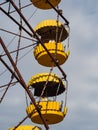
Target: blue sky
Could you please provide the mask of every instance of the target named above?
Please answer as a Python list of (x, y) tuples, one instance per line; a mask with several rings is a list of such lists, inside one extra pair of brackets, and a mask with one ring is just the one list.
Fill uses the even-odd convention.
[[(69, 40), (71, 53), (69, 58), (67, 62), (61, 66), (67, 75), (67, 79), (69, 83), (68, 87), (68, 97), (67, 102), (68, 112), (66, 116), (62, 122), (56, 125), (50, 126), (50, 130), (57, 130), (64, 129), (69, 130), (73, 129), (78, 130), (96, 130), (98, 126), (98, 68), (97, 70), (98, 63), (98, 51), (97, 53), (98, 47), (97, 43), (98, 35), (98, 0), (65, 0), (67, 1), (62, 0), (59, 6), (63, 11), (63, 15), (69, 20), (70, 24), (70, 38)], [(21, 88), (20, 83), (9, 89), (3, 101), (0, 105), (0, 130), (6, 130), (11, 127), (16, 125), (26, 116), (25, 107), (26, 109), (25, 94), (23, 88)], [(34, 58), (32, 51), (24, 58), (18, 62), (18, 67), (26, 83), (30, 77), (36, 73), (39, 73), (45, 71), (49, 71), (49, 69), (37, 64)], [(39, 22), (45, 19), (51, 19), (56, 18), (56, 14), (54, 10), (49, 10), (45, 11), (37, 9), (36, 13), (32, 17), (29, 22), (33, 27)], [(2, 18), (0, 24), (0, 28), (6, 29), (13, 32), (18, 33), (18, 27), (11, 21), (0, 11), (0, 18)], [(23, 13), (27, 19), (29, 18), (36, 9), (33, 5), (23, 10)], [(6, 45), (10, 42), (13, 36), (7, 33), (0, 31), (0, 35), (4, 41)], [(9, 81), (11, 74), (7, 71), (1, 76), (0, 81), (0, 86)], [(14, 49), (19, 38), (15, 38), (12, 45), (7, 48), (10, 50)], [(32, 43), (31, 41), (25, 40), (23, 38), (21, 46), (24, 46)], [(0, 62), (0, 69), (1, 67), (0, 74), (6, 69)], [(30, 124), (35, 125), (29, 119), (23, 123), (26, 124)], [(13, 16), (19, 20), (18, 14), (14, 13), (13, 12)], [(25, 0), (22, 4), (23, 5), (30, 2)], [(20, 58), (25, 52), (24, 50), (20, 55)], [(56, 73), (60, 73), (56, 68), (55, 70)], [(7, 9), (8, 5), (2, 6)], [(2, 51), (2, 49), (0, 46), (0, 55)], [(23, 35), (27, 36), (28, 35), (23, 32)], [(6, 57), (5, 59), (10, 65)], [(3, 94), (0, 92), (0, 96)], [(41, 126), (44, 130), (45, 128)], [(3, 2), (3, 0), (0, 1)]]

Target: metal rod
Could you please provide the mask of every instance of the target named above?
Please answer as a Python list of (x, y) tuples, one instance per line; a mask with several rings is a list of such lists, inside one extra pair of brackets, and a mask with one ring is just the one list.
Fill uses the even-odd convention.
[(0, 10), (5, 14), (12, 20), (20, 27), (30, 36), (32, 37), (32, 34), (26, 30), (23, 26), (19, 25), (21, 24), (19, 23), (10, 15), (2, 8), (0, 6)]
[[(1, 88), (6, 87), (10, 84), (8, 83), (9, 84), (5, 84), (1, 86), (0, 87)], [(19, 82), (17, 81), (11, 83), (12, 86), (17, 83)]]
[(40, 39), (31, 26), (23, 15), (13, 1), (14, 0), (9, 0), (18, 13), (20, 16), (24, 21), (29, 28), (31, 30), (35, 37), (39, 42), (40, 44), (41, 42), (41, 44), (46, 51), (47, 53), (55, 64), (61, 72), (65, 79), (66, 81), (66, 74), (65, 73), (58, 63), (50, 53)]
[(49, 0), (46, 0), (49, 5), (61, 16), (66, 23), (68, 25), (69, 25), (69, 21), (57, 10)]
[(11, 73), (11, 74), (15, 75), (14, 76), (21, 85), (22, 85), (19, 78), (17, 76), (11, 68), (12, 67), (9, 67), (5, 61), (1, 58), (1, 57), (0, 55), (0, 60), (4, 65)]
[(8, 2), (4, 2), (0, 4), (0, 6), (7, 3)]
[[(19, 34), (14, 33), (10, 31), (0, 28), (0, 30), (8, 33), (16, 36), (20, 36)], [(33, 41), (37, 42), (36, 41), (36, 40), (23, 36), (21, 36), (22, 38)]]
[[(17, 77), (13, 71), (12, 71), (9, 67), (10, 71), (21, 84), (24, 89), (25, 89), (28, 94), (28, 95), (33, 103), (36, 109), (39, 114), (40, 118), (41, 118), (43, 123), (46, 128), (46, 130), (50, 129), (49, 128), (47, 124), (42, 116), (42, 115), (38, 106), (36, 103), (34, 98), (33, 97), (33, 96), (27, 86), (23, 78), (18, 69), (11, 56), (4, 43), (2, 39), (1, 38), (0, 36), (0, 42), (3, 48), (9, 59), (9, 60), (11, 63), (13, 67), (15, 72), (17, 73), (18, 77)], [(2, 62), (1, 56), (0, 59)], [(7, 67), (7, 66), (6, 65), (6, 67)]]
[(0, 100), (0, 104), (2, 102), (10, 86), (13, 79), (14, 78), (12, 78), (9, 83), (7, 87), (2, 96)]
[[(19, 9), (23, 9), (33, 4), (31, 3), (29, 4), (24, 6)], [(16, 12), (16, 10), (12, 10), (14, 11), (9, 12), (10, 14)]]
[(28, 118), (28, 114), (20, 123), (19, 121), (19, 124), (12, 129), (15, 130)]
[[(19, 50), (21, 50), (28, 48), (34, 45), (35, 44), (30, 44), (30, 45), (20, 48)], [(18, 50), (16, 50), (18, 49), (14, 50), (8, 53), (10, 53), (11, 54), (17, 52)], [(2, 54), (1, 57), (6, 56), (6, 54)]]

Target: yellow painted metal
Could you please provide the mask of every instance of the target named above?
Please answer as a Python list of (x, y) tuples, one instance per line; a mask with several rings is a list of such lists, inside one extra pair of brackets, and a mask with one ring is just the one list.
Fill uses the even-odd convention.
[[(54, 58), (55, 59), (57, 60), (59, 65), (61, 65), (67, 60), (70, 53), (70, 52), (68, 49), (65, 53), (64, 48), (64, 47), (62, 43), (57, 43), (56, 45), (56, 42), (52, 41), (53, 42), (45, 43), (44, 44), (45, 46), (50, 53)], [(54, 62), (52, 61), (50, 57), (40, 43), (39, 45), (34, 48), (34, 54), (35, 58), (38, 62), (40, 64), (44, 66), (51, 67), (51, 66), (55, 66)]]
[(50, 20), (52, 19), (48, 20), (45, 20), (41, 22), (36, 26), (34, 30), (36, 31), (34, 32), (37, 32), (41, 37), (42, 42), (48, 42), (50, 40), (54, 40), (60, 42), (64, 41), (68, 36), (69, 34), (68, 33), (68, 29), (66, 28), (65, 27), (59, 20), (57, 23), (57, 20), (52, 20), (54, 19)]
[(59, 76), (53, 73), (49, 74), (50, 73), (41, 73), (37, 74), (31, 77), (31, 78), (28, 82), (28, 87), (30, 87), (30, 86), (35, 89), (34, 94), (36, 96), (41, 96), (41, 94), (43, 90), (45, 84), (48, 78), (48, 81), (45, 89), (43, 94), (44, 98), (45, 96), (49, 97), (58, 95), (64, 92), (66, 88), (64, 83), (60, 78)]
[[(37, 103), (37, 106), (38, 104), (41, 110), (41, 113), (45, 121), (49, 124), (55, 124), (61, 122), (64, 118), (67, 112), (67, 107), (64, 108), (64, 112), (62, 112), (60, 102), (50, 101), (45, 101), (47, 102), (44, 101), (42, 102)], [(43, 123), (36, 109), (35, 110), (35, 106), (32, 104), (26, 108), (26, 111), (29, 117), (32, 121), (32, 122), (40, 124), (44, 124)]]
[[(31, 0), (31, 1), (35, 7), (42, 9), (51, 9), (52, 7), (45, 1), (47, 0)], [(49, 0), (52, 4), (54, 7), (58, 5), (59, 4), (61, 0)]]
[[(40, 73), (33, 76), (31, 78), (28, 83), (28, 86), (32, 86), (34, 84), (42, 82), (46, 82), (48, 78), (48, 83), (49, 82), (53, 81), (54, 82), (59, 83), (59, 76), (53, 73), (50, 74), (46, 72), (43, 73)], [(48, 77), (49, 75), (49, 80)]]
[[(24, 126), (19, 126), (15, 129), (18, 130), (42, 130), (42, 129), (36, 126), (26, 125), (22, 125)], [(9, 128), (9, 130), (13, 130), (15, 128), (13, 127), (14, 128)]]

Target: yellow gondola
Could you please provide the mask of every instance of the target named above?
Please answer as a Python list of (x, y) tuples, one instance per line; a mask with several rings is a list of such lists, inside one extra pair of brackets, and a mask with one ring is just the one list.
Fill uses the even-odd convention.
[[(42, 130), (42, 129), (36, 126), (26, 125), (22, 125), (24, 126), (19, 126), (15, 129), (18, 130)], [(14, 130), (14, 126), (13, 128), (9, 128), (9, 130)]]
[[(28, 82), (28, 87), (32, 86), (30, 87), (34, 88), (34, 96), (38, 96), (40, 97), (42, 92), (44, 88), (45, 87), (45, 88), (44, 92), (42, 96), (45, 97), (50, 97), (58, 95), (64, 92), (66, 88), (63, 81), (58, 77), (58, 75), (51, 73), (52, 74), (46, 73), (39, 73), (41, 74), (37, 74), (31, 77), (31, 78)], [(48, 79), (47, 85), (45, 86), (45, 84), (47, 80)]]
[[(65, 85), (61, 78), (57, 77), (59, 76), (53, 73), (40, 73), (35, 75), (29, 80), (28, 85), (29, 89), (33, 88), (34, 90), (34, 96), (36, 96), (40, 99), (36, 101), (36, 105), (38, 106), (40, 111), (42, 115), (42, 116), (47, 123), (48, 124), (55, 124), (61, 122), (64, 118), (67, 113), (67, 108), (68, 107), (64, 106), (63, 101), (65, 98), (63, 98), (61, 102), (56, 101), (56, 97), (60, 94), (64, 93), (65, 89), (66, 91), (67, 85), (65, 88)], [(31, 103), (26, 109), (27, 114), (29, 118), (30, 118), (32, 122), (40, 124), (44, 124), (43, 123), (41, 119), (40, 116), (37, 111), (34, 105), (34, 104)]]
[(68, 36), (69, 35), (67, 26), (65, 29), (65, 27), (59, 20), (57, 23), (57, 20), (45, 20), (41, 22), (35, 27), (35, 32), (38, 33), (39, 36), (40, 34), (42, 42), (48, 42), (50, 40), (54, 40), (60, 42), (64, 41)]
[[(47, 0), (31, 0), (31, 1), (35, 7), (42, 9), (45, 9), (43, 10), (47, 9), (51, 9), (52, 8), (47, 2)], [(61, 0), (49, 0), (50, 4), (51, 2), (54, 7), (58, 5), (59, 4)]]
[[(64, 47), (62, 43), (57, 43), (57, 45), (55, 41), (51, 41), (53, 42), (45, 43), (44, 44), (45, 46), (49, 52), (53, 57), (56, 61), (57, 59), (58, 64), (61, 65), (67, 60), (70, 53), (70, 52), (68, 49), (65, 53)], [(34, 54), (35, 58), (38, 62), (40, 64), (44, 66), (50, 67), (53, 66), (57, 66), (55, 64), (50, 57), (46, 51), (42, 46), (40, 43), (39, 45), (37, 45), (34, 49)]]
[[(62, 107), (60, 103), (61, 102), (51, 101), (41, 101), (43, 102), (38, 102), (37, 105), (39, 105), (42, 116), (47, 123), (48, 124), (55, 124), (61, 122), (64, 118), (67, 112), (67, 107), (64, 107), (64, 109), (62, 112)], [(32, 121), (32, 122), (40, 124), (44, 124), (43, 123), (34, 105), (32, 104), (26, 108), (26, 111), (29, 117)]]

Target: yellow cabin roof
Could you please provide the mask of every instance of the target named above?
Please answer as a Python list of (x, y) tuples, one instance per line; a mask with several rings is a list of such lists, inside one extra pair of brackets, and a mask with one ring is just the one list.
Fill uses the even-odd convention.
[(52, 74), (46, 73), (39, 73), (41, 74), (37, 74), (31, 77), (31, 78), (28, 82), (28, 86), (34, 88), (35, 92), (34, 90), (34, 95), (37, 96), (39, 96), (40, 97), (43, 90), (45, 84), (48, 78), (48, 81), (46, 87), (42, 96), (44, 96), (45, 98), (45, 96), (49, 97), (58, 95), (64, 92), (66, 88), (65, 87), (64, 82), (62, 82), (62, 81), (56, 74), (50, 73)]
[[(26, 125), (22, 125), (24, 126), (19, 126), (15, 129), (18, 130), (42, 130), (42, 129), (36, 126)], [(14, 128), (9, 128), (9, 130), (13, 130), (15, 128), (13, 127)]]
[(37, 32), (41, 37), (42, 42), (48, 42), (50, 40), (55, 40), (56, 42), (56, 36), (57, 38), (58, 43), (59, 42), (63, 41), (67, 38), (69, 34), (68, 33), (68, 29), (66, 28), (65, 27), (59, 20), (57, 23), (57, 20), (52, 20), (54, 19), (50, 20), (52, 19), (48, 20), (45, 20), (41, 22), (36, 26), (34, 30), (36, 31), (34, 32)]

